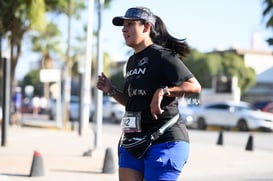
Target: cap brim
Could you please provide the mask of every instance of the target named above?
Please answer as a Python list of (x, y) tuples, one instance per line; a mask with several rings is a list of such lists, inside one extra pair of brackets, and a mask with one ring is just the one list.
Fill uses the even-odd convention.
[(117, 17), (113, 18), (112, 23), (114, 24), (112, 25), (119, 26), (123, 26), (124, 19), (125, 20), (141, 20), (138, 18), (130, 18), (122, 16)]

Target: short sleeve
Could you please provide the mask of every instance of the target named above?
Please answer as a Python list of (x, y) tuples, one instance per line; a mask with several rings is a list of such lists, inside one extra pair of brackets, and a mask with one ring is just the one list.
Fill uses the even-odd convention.
[(170, 54), (167, 56), (162, 57), (162, 59), (161, 70), (169, 86), (171, 86), (169, 85), (175, 86), (179, 85), (188, 79), (193, 77), (193, 75), (191, 72), (182, 61), (182, 60), (177, 57), (177, 56)]

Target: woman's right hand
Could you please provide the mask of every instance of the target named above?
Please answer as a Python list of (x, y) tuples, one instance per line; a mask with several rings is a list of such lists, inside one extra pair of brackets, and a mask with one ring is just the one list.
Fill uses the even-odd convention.
[(157, 120), (159, 115), (161, 115), (164, 111), (165, 110), (161, 109), (161, 104), (164, 94), (163, 90), (164, 89), (160, 88), (155, 91), (154, 95), (150, 104), (150, 110), (153, 117), (153, 118)]
[(109, 93), (111, 91), (112, 87), (110, 80), (106, 77), (104, 73), (102, 71), (101, 75), (98, 75), (98, 78), (96, 87), (100, 90), (106, 93)]

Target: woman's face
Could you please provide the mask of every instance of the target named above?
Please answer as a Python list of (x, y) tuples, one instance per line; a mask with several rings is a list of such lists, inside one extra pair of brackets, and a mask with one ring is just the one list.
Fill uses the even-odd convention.
[(145, 32), (144, 29), (145, 28), (141, 21), (137, 20), (124, 20), (123, 29), (122, 28), (123, 36), (124, 38), (127, 46), (131, 47), (136, 50), (137, 48), (141, 46), (145, 38), (144, 33)]

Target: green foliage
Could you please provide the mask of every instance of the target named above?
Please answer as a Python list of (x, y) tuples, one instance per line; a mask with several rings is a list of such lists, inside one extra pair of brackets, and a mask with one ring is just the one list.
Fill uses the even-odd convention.
[(61, 51), (59, 47), (60, 42), (59, 41), (57, 37), (61, 35), (61, 33), (57, 26), (56, 25), (52, 23), (48, 23), (44, 32), (32, 36), (32, 50), (36, 52), (42, 53), (43, 55), (47, 54), (51, 51), (56, 52), (54, 53), (59, 52)]
[(46, 11), (49, 12), (54, 13), (58, 15), (59, 14), (64, 14), (68, 16), (72, 16), (72, 15), (77, 18), (76, 19), (80, 18), (80, 12), (84, 9), (86, 8), (84, 0), (44, 0), (46, 5)]
[(23, 79), (22, 83), (23, 87), (28, 86), (26, 85), (30, 85), (34, 86), (34, 95), (38, 95), (41, 96), (42, 94), (42, 82), (41, 84), (39, 77), (40, 77), (39, 73), (40, 75), (40, 70), (36, 69), (38, 70), (31, 70)]
[(1, 26), (0, 33), (0, 38), (6, 34), (4, 33), (10, 32), (8, 39), (9, 41), (11, 52), (10, 51), (11, 68), (10, 75), (12, 81), (14, 78), (14, 74), (17, 63), (20, 56), (22, 47), (21, 43), (26, 32), (32, 29), (43, 30), (43, 23), (44, 21), (43, 16), (45, 12), (44, 9), (44, 4), (43, 6), (44, 1), (40, 2), (42, 0), (20, 0), (22, 1), (14, 0), (1, 0), (0, 7), (1, 11), (0, 16), (0, 28)]
[(120, 89), (123, 89), (123, 85), (125, 84), (125, 79), (123, 75), (123, 70), (119, 70), (116, 74), (112, 75), (110, 78), (111, 83)]
[(184, 63), (187, 65), (192, 72), (198, 79), (204, 88), (210, 88), (212, 85), (212, 79), (219, 71), (220, 73), (222, 68), (221, 64), (221, 60), (220, 55), (215, 54), (211, 55), (202, 54), (196, 50), (193, 50), (191, 56), (188, 57)]
[(217, 53), (203, 54), (193, 49), (191, 56), (186, 59), (185, 63), (189, 68), (201, 84), (203, 88), (212, 88), (212, 81), (213, 77), (218, 76), (226, 76), (230, 78), (234, 76), (238, 77), (238, 83), (242, 93), (244, 93), (251, 86), (255, 84), (255, 71), (251, 68), (245, 66), (244, 62), (242, 57), (233, 53), (228, 52), (226, 53)]
[(29, 17), (29, 18), (32, 22), (31, 23), (31, 27), (29, 28), (36, 29), (42, 31), (44, 31), (45, 27), (44, 17), (45, 15), (45, 5), (44, 1), (40, 0), (31, 0), (29, 11), (27, 13)]
[(103, 69), (104, 73), (109, 74), (110, 74), (110, 70), (111, 64), (113, 61), (109, 55), (108, 53), (104, 53), (103, 58)]
[(0, 35), (1, 37), (7, 32), (11, 29), (11, 25), (10, 21), (14, 21), (12, 20), (16, 17), (14, 15), (19, 5), (19, 3), (14, 1), (6, 0), (1, 0), (0, 3)]
[[(4, 6), (6, 6), (2, 8), (7, 8), (8, 11), (4, 11), (3, 13), (3, 17), (5, 17), (9, 22), (4, 23), (6, 24), (4, 25), (9, 25), (4, 27), (10, 30), (14, 30), (14, 26), (18, 28), (21, 26), (23, 26), (25, 30), (34, 29), (41, 31), (45, 30), (44, 29), (44, 22), (45, 6), (44, 1), (40, 0), (23, 0), (19, 1), (11, 0), (8, 2), (0, 4)], [(21, 29), (17, 29), (18, 32)], [(2, 18), (2, 14), (1, 17)]]
[(230, 77), (234, 76), (238, 77), (238, 83), (242, 93), (244, 93), (250, 86), (254, 85), (256, 81), (255, 78), (256, 77), (254, 69), (245, 66), (244, 62), (242, 57), (233, 53), (224, 53), (222, 57), (223, 57), (223, 61), (222, 62), (224, 70), (223, 72), (226, 76)]
[(104, 8), (106, 8), (106, 9), (110, 7), (110, 4), (112, 0), (104, 0)]
[[(262, 7), (264, 7), (263, 12), (263, 16), (266, 20), (266, 27), (272, 29), (273, 29), (273, 1), (271, 0), (264, 0), (263, 3), (264, 6)], [(267, 39), (268, 44), (272, 46), (273, 44), (273, 40), (272, 38), (268, 38), (270, 39)]]
[(267, 42), (269, 45), (273, 45), (273, 38), (269, 38), (268, 40), (267, 38)]

